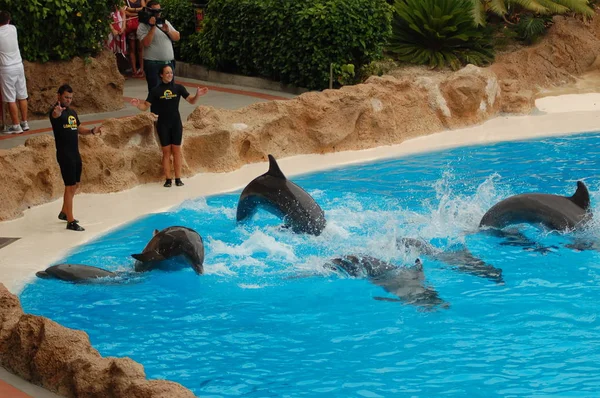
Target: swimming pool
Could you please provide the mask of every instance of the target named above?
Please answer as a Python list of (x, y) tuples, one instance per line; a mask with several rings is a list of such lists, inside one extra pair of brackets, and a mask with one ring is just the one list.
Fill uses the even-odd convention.
[[(50, 280), (36, 280), (20, 294), (24, 310), (88, 332), (93, 345), (104, 355), (129, 356), (144, 365), (148, 376), (178, 381), (201, 396), (441, 396), (517, 396), (532, 395), (593, 396), (600, 388), (600, 329), (596, 304), (600, 296), (600, 253), (594, 250), (576, 251), (565, 246), (572, 238), (529, 227), (521, 228), (533, 243), (524, 247), (476, 232), (480, 218), (490, 206), (509, 195), (532, 191), (572, 195), (577, 180), (583, 179), (590, 189), (594, 211), (600, 198), (597, 177), (600, 134), (592, 133), (564, 137), (461, 148), (348, 167), (292, 178), (315, 198), (325, 211), (329, 223), (321, 236), (297, 235), (279, 228), (280, 220), (262, 211), (249, 224), (235, 225), (235, 212), (239, 192), (187, 201), (170, 212), (146, 216), (75, 250), (63, 261), (93, 265), (113, 270), (131, 270), (133, 261), (128, 255), (139, 252), (152, 236), (152, 230), (180, 224), (194, 228), (206, 239), (205, 275), (198, 276), (190, 269), (174, 272), (150, 272), (108, 285), (76, 285)], [(503, 270), (504, 285), (459, 272), (438, 261), (422, 256), (427, 281), (451, 307), (427, 311), (418, 307), (372, 299), (390, 294), (366, 280), (341, 277), (327, 273), (321, 265), (334, 256), (361, 252), (400, 265), (411, 265), (418, 253), (398, 249), (395, 244), (398, 237), (420, 237), (449, 252), (467, 249), (474, 255)], [(586, 240), (600, 238), (600, 228), (595, 221), (588, 230), (574, 235)]]

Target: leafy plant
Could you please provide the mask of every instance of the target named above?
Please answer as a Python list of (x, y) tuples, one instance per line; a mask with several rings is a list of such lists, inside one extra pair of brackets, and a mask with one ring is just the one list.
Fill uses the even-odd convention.
[(551, 25), (552, 21), (550, 17), (538, 17), (528, 14), (520, 17), (518, 22), (514, 25), (514, 29), (517, 34), (517, 38), (529, 44), (533, 43), (546, 32), (547, 28)]
[(289, 0), (210, 0), (206, 14), (204, 29), (199, 38), (195, 38), (200, 55), (209, 67), (225, 71), (262, 76), (312, 89), (328, 88), (330, 63), (339, 65), (352, 64), (357, 68), (381, 57), (384, 45), (391, 32), (390, 24), (392, 9), (384, 0), (306, 0), (301, 2)]
[(392, 25), (393, 33), (387, 47), (399, 60), (415, 64), (424, 64), (433, 67), (441, 67), (448, 66), (455, 70), (467, 63), (478, 65), (483, 65), (492, 61), (494, 57), (491, 33), (486, 28), (476, 26), (470, 14), (471, 5), (470, 0), (397, 0), (395, 4), (395, 13)]
[(471, 12), (475, 21), (478, 25), (484, 25), (486, 12), (491, 12), (499, 16), (504, 16), (509, 13), (509, 10), (516, 7), (538, 14), (546, 15), (563, 14), (569, 12), (573, 12), (587, 17), (591, 17), (595, 14), (590, 5), (588, 0), (470, 0), (472, 4)]
[(77, 56), (85, 57), (97, 55), (103, 48), (102, 43), (105, 39), (109, 31), (109, 16), (114, 6), (120, 2), (119, 0), (96, 1), (80, 0), (0, 0), (0, 9), (7, 10), (11, 13), (11, 21), (18, 29), (21, 54), (24, 59), (35, 62), (45, 62), (51, 60), (68, 60)]

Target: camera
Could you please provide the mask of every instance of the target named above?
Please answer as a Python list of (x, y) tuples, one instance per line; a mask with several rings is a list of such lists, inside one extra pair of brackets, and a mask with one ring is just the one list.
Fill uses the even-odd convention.
[(138, 17), (140, 22), (145, 24), (150, 25), (149, 21), (151, 17), (155, 17), (155, 24), (158, 25), (164, 24), (165, 20), (165, 19), (160, 16), (162, 9), (156, 9), (145, 7), (144, 10), (143, 10), (138, 13)]

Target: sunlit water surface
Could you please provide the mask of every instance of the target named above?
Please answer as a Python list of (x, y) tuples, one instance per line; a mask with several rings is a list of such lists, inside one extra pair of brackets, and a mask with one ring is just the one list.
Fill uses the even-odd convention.
[[(71, 252), (63, 261), (97, 266), (116, 271), (131, 271), (134, 260), (128, 255), (141, 251), (156, 229), (180, 224), (196, 229), (206, 241), (205, 275), (198, 276), (189, 268), (175, 272), (156, 271), (122, 278), (112, 284), (77, 285), (53, 280), (34, 280), (20, 295), (25, 311), (51, 318), (66, 326), (87, 331), (94, 346), (105, 356), (128, 356), (144, 365), (148, 377), (175, 380), (203, 397), (246, 396), (361, 396), (365, 397), (418, 396), (484, 397), (499, 396), (598, 396), (600, 392), (600, 322), (597, 315), (600, 298), (600, 253), (594, 250), (578, 251), (565, 247), (575, 238), (598, 242), (600, 227), (595, 221), (586, 231), (565, 235), (526, 226), (520, 228), (536, 245), (525, 248), (476, 232), (480, 218), (495, 202), (517, 193), (536, 192), (570, 195), (575, 191), (577, 180), (584, 180), (591, 191), (593, 209), (598, 209), (599, 194), (600, 133), (590, 133), (550, 139), (468, 147), (335, 169), (291, 178), (313, 196), (326, 213), (328, 224), (322, 236), (297, 235), (280, 227), (280, 220), (262, 211), (248, 224), (236, 225), (235, 214), (239, 192), (186, 201), (169, 212), (145, 216)], [(391, 295), (368, 280), (337, 276), (325, 271), (322, 264), (332, 257), (361, 252), (401, 266), (410, 266), (419, 254), (395, 246), (398, 237), (420, 237), (447, 251), (468, 248), (472, 254), (503, 270), (505, 285), (462, 273), (442, 263), (422, 256), (427, 282), (451, 307), (429, 310), (396, 302), (373, 300)]]

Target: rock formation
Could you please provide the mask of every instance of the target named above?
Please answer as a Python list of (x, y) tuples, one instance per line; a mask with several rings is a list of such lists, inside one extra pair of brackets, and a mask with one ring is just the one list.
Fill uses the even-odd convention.
[(72, 105), (80, 114), (111, 111), (123, 108), (123, 91), (125, 79), (118, 71), (114, 54), (108, 50), (93, 58), (83, 58), (77, 57), (69, 61), (51, 62), (41, 64), (24, 61), (24, 65), (29, 95), (28, 104), (29, 120), (47, 118), (51, 103), (56, 102), (56, 95), (58, 87), (63, 84), (68, 84), (74, 89), (74, 99)]
[(177, 398), (196, 397), (193, 393), (178, 383), (162, 380), (147, 380), (143, 366), (128, 358), (103, 357), (91, 346), (88, 335), (84, 332), (66, 328), (46, 318), (23, 313), (19, 300), (0, 283), (0, 365), (20, 377), (65, 397), (112, 398)]

